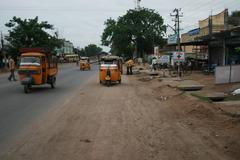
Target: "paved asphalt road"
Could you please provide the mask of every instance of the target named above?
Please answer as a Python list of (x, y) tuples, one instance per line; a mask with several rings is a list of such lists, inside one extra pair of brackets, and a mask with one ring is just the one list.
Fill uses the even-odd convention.
[(7, 79), (8, 74), (1, 74), (0, 77), (0, 150), (4, 149), (11, 140), (11, 138), (15, 136), (20, 133), (23, 129), (29, 125), (37, 118), (41, 115), (47, 112), (50, 108), (55, 107), (64, 102), (67, 97), (76, 90), (82, 87), (92, 75), (96, 74), (97, 70), (97, 66), (92, 66), (92, 71), (80, 71), (75, 64), (64, 64), (59, 66), (59, 73), (57, 77), (57, 85), (55, 89), (51, 89), (49, 85), (39, 86), (34, 88), (31, 94), (25, 94), (23, 90), (23, 86), (21, 86), (19, 81), (15, 82), (9, 82)]

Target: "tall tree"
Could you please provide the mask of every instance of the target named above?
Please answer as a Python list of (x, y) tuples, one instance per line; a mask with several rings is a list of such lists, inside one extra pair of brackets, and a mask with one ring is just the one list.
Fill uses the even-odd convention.
[(19, 49), (25, 47), (42, 47), (47, 48), (53, 51), (55, 47), (60, 47), (62, 44), (62, 40), (58, 39), (58, 33), (56, 32), (52, 35), (47, 32), (49, 30), (54, 30), (53, 25), (49, 24), (47, 21), (39, 22), (38, 17), (36, 17), (32, 19), (25, 19), (23, 20), (14, 16), (9, 22), (5, 24), (9, 29), (9, 34), (10, 35), (6, 36), (6, 40), (9, 42), (8, 47), (8, 53), (18, 55), (19, 53)]
[(91, 56), (95, 56), (102, 51), (102, 48), (101, 48), (94, 44), (90, 44), (84, 48), (84, 52), (82, 49), (81, 52), (81, 53), (86, 54), (84, 55), (90, 57)]
[(132, 56), (132, 52), (136, 51), (138, 57), (143, 57), (144, 53), (152, 53), (155, 45), (160, 46), (164, 45), (164, 41), (163, 36), (166, 31), (166, 27), (163, 23), (163, 19), (155, 10), (144, 8), (138, 10), (130, 10), (124, 15), (118, 18), (117, 20), (109, 19), (105, 22), (105, 27), (104, 31), (102, 35), (102, 44), (111, 47), (112, 51), (113, 52), (118, 55)]

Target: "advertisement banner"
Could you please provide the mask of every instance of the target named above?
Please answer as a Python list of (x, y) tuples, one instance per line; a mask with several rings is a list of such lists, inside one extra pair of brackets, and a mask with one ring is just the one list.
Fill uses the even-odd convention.
[(169, 65), (170, 61), (170, 56), (168, 55), (164, 55), (159, 58), (159, 62), (163, 64), (166, 63), (168, 63)]
[(168, 44), (176, 44), (177, 42), (177, 34), (175, 34), (168, 37)]

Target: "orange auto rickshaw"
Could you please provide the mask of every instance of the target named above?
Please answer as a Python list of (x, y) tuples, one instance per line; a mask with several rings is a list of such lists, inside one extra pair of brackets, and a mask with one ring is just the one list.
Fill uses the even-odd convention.
[(19, 71), (18, 69), (19, 78), (21, 83), (24, 87), (24, 91), (25, 93), (29, 93), (30, 92), (33, 85), (37, 85), (50, 84), (51, 88), (55, 88), (56, 80), (56, 76), (58, 72), (57, 59), (53, 56), (47, 50), (40, 48), (25, 48), (20, 50), (21, 53)]
[(91, 69), (90, 62), (90, 61), (89, 57), (81, 57), (80, 60), (80, 70), (87, 70), (85, 69), (90, 70)]
[(122, 61), (120, 57), (116, 56), (109, 55), (107, 56), (103, 56), (100, 61), (100, 69), (99, 74), (100, 84), (107, 84), (105, 85), (110, 86), (111, 84), (116, 82), (121, 83), (121, 77), (122, 65)]

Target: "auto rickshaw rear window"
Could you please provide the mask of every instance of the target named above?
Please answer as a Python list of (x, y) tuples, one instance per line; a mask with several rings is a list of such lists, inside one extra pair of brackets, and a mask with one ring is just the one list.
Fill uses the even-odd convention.
[(40, 65), (40, 58), (38, 57), (21, 57), (20, 65)]
[(118, 62), (114, 60), (115, 61), (109, 60), (110, 61), (105, 60), (100, 62), (102, 63), (100, 64), (117, 64)]

